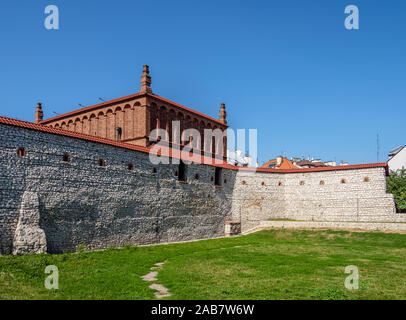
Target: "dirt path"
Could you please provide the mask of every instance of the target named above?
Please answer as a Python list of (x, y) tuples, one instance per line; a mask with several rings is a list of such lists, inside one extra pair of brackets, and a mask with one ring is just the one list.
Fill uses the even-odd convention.
[[(153, 282), (158, 280), (157, 277), (158, 273), (163, 267), (163, 265), (168, 261), (166, 261), (157, 263), (150, 269), (152, 271), (147, 274), (141, 277), (144, 281)], [(156, 293), (155, 291), (155, 298), (160, 299), (171, 296), (171, 294), (167, 288), (162, 285), (157, 283), (153, 283), (148, 287), (150, 288), (157, 291)], [(154, 271), (154, 270), (158, 270), (159, 271)]]

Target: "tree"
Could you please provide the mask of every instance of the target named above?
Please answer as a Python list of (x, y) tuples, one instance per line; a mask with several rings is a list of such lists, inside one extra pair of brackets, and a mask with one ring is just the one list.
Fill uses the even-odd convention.
[(389, 177), (387, 177), (387, 192), (393, 194), (394, 196), (395, 201), (396, 205), (398, 211), (402, 212), (406, 212), (406, 169), (403, 170), (393, 171), (392, 170)]

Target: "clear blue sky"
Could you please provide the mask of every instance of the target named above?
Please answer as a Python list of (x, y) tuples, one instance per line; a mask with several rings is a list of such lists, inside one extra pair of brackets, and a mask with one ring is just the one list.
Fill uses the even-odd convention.
[[(327, 160), (344, 160), (353, 163), (376, 162), (376, 134), (380, 134), (381, 146), (380, 161), (386, 161), (388, 150), (406, 143), (405, 123), (406, 115), (406, 1), (356, 0), (237, 1), (233, 0), (141, 1), (119, 1), (1, 0), (0, 5), (0, 33), (1, 37), (0, 66), (0, 115), (33, 121), (36, 101), (43, 101), (45, 117), (77, 109), (79, 103), (85, 106), (98, 103), (98, 98), (111, 99), (138, 92), (142, 64), (150, 64), (153, 92), (217, 118), (220, 102), (226, 102), (229, 124), (234, 128), (258, 128), (259, 161), (263, 162), (283, 152), (289, 157), (307, 155)], [(58, 5), (60, 12), (60, 30), (49, 31), (44, 28), (45, 6)], [(360, 11), (360, 30), (346, 30), (344, 9), (347, 4), (356, 4)]]

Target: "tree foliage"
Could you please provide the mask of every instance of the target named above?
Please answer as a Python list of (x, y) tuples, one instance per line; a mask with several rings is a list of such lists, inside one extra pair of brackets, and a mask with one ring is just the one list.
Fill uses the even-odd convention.
[(399, 170), (395, 172), (393, 171), (391, 172), (389, 177), (387, 177), (387, 192), (393, 194), (398, 211), (405, 212), (406, 212), (406, 169), (404, 170)]

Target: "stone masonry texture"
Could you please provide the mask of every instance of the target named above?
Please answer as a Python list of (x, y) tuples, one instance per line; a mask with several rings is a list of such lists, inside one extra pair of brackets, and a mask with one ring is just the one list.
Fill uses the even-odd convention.
[[(15, 253), (38, 252), (46, 250), (50, 253), (72, 252), (82, 245), (87, 249), (98, 249), (129, 244), (151, 244), (191, 240), (224, 236), (226, 221), (241, 222), (242, 231), (254, 228), (266, 219), (288, 219), (304, 221), (345, 221), (406, 222), (405, 215), (396, 214), (392, 195), (386, 193), (385, 171), (383, 167), (361, 169), (298, 173), (250, 172), (243, 170), (222, 169), (222, 187), (214, 186), (215, 166), (200, 164), (186, 165), (186, 183), (179, 182), (176, 174), (179, 168), (177, 163), (155, 165), (151, 163), (147, 153), (81, 139), (4, 124), (0, 124), (0, 254)], [(19, 156), (17, 150), (23, 146), (26, 156)], [(27, 242), (25, 235), (32, 235)], [(47, 241), (41, 241), (42, 233)]]

